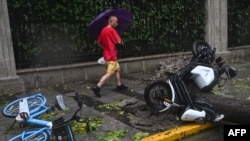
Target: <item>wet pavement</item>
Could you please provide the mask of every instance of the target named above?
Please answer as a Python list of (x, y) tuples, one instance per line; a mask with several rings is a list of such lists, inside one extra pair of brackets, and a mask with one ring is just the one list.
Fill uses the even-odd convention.
[[(132, 140), (131, 137), (135, 134), (141, 131), (147, 131), (143, 129), (136, 128), (128, 121), (133, 114), (126, 111), (126, 113), (120, 116), (116, 112), (122, 111), (120, 110), (116, 111), (103, 108), (100, 108), (100, 105), (108, 104), (118, 100), (135, 98), (136, 102), (135, 107), (145, 106), (143, 99), (143, 95), (144, 85), (139, 81), (135, 78), (128, 76), (127, 79), (122, 78), (123, 83), (129, 86), (129, 91), (123, 92), (119, 92), (115, 91), (115, 81), (112, 79), (105, 85), (101, 91), (102, 98), (96, 97), (90, 89), (98, 80), (94, 80), (91, 82), (74, 82), (61, 85), (46, 87), (30, 90), (23, 94), (14, 95), (9, 98), (4, 100), (15, 99), (26, 96), (38, 93), (42, 93), (47, 99), (47, 106), (54, 106), (55, 100), (56, 95), (62, 95), (66, 106), (70, 111), (62, 111), (66, 117), (72, 115), (77, 106), (75, 102), (72, 98), (75, 93), (79, 93), (83, 95), (83, 107), (81, 111), (81, 118), (96, 117), (100, 117), (102, 120), (102, 124), (98, 129), (87, 134), (75, 135), (76, 141), (97, 141), (100, 134), (106, 131), (126, 130), (127, 132), (124, 140), (128, 141)], [(29, 127), (20, 128), (17, 122), (10, 130), (7, 130), (11, 125), (14, 121), (14, 119), (8, 118), (1, 115), (0, 119), (3, 124), (0, 131), (2, 135), (0, 136), (0, 140), (4, 141), (7, 140), (28, 128)], [(146, 75), (141, 77), (147, 77)], [(127, 111), (132, 111), (131, 109)], [(136, 74), (137, 77), (139, 74)]]
[[(72, 114), (77, 105), (72, 98), (76, 92), (83, 95), (84, 103), (83, 107), (81, 111), (81, 118), (96, 117), (100, 117), (102, 120), (102, 124), (96, 130), (92, 130), (86, 134), (75, 134), (76, 141), (97, 141), (103, 139), (98, 139), (101, 134), (110, 131), (126, 130), (127, 132), (122, 140), (127, 141), (133, 141), (133, 137), (136, 133), (141, 132), (148, 133), (152, 135), (181, 126), (188, 124), (177, 120), (177, 116), (173, 113), (153, 114), (150, 111), (144, 101), (143, 93), (146, 84), (144, 80), (148, 79), (152, 77), (152, 73), (134, 73), (126, 76), (122, 76), (122, 83), (126, 84), (130, 89), (127, 91), (119, 92), (115, 91), (115, 80), (111, 78), (101, 91), (101, 98), (96, 97), (91, 90), (90, 87), (96, 84), (99, 78), (91, 81), (80, 81), (59, 85), (40, 88), (30, 90), (23, 94), (19, 94), (11, 97), (18, 98), (38, 93), (42, 93), (47, 99), (47, 105), (51, 106), (55, 104), (55, 99), (56, 95), (62, 95), (66, 106), (70, 110), (66, 111), (62, 111), (66, 117)], [(182, 141), (196, 141), (200, 140), (209, 141), (223, 140), (223, 122), (220, 122), (212, 127), (188, 137), (183, 137)], [(6, 130), (15, 120), (0, 115), (0, 119), (2, 124), (0, 127), (0, 140), (3, 141), (7, 140), (28, 128), (29, 127), (21, 128), (16, 123), (11, 130)], [(249, 74), (241, 75), (241, 72), (248, 73), (248, 71), (250, 64), (248, 59), (233, 63), (237, 68), (241, 68), (238, 77), (245, 77)], [(102, 105), (113, 103), (118, 100), (120, 104), (125, 102), (125, 106), (120, 109), (112, 109), (103, 106)]]

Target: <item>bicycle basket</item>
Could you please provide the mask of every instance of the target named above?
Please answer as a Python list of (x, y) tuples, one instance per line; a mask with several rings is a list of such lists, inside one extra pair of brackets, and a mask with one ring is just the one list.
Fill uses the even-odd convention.
[(75, 138), (71, 128), (70, 124), (65, 124), (64, 121), (63, 117), (61, 117), (53, 121), (53, 126), (52, 130), (53, 134), (55, 137), (57, 141), (75, 141)]

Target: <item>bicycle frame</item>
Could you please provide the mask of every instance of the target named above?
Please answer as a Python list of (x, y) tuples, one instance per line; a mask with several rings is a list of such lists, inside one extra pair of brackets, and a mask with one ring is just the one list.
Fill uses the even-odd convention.
[[(20, 114), (16, 116), (16, 121), (20, 122), (20, 124), (31, 124), (40, 126), (44, 127), (48, 127), (52, 128), (52, 123), (53, 122), (39, 119), (36, 119), (36, 117), (41, 115), (45, 113), (50, 109), (52, 108), (50, 107), (45, 106), (47, 105), (43, 105), (39, 106), (39, 110), (37, 112), (30, 114), (28, 113), (30, 113), (29, 109), (29, 105), (27, 101), (28, 97), (24, 98), (23, 97), (22, 101), (19, 102), (19, 112)], [(27, 114), (26, 117), (22, 117), (21, 114), (23, 113)]]

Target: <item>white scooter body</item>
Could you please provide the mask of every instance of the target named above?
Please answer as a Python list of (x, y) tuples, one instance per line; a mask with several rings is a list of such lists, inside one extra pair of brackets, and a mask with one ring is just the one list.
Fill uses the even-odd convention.
[[(215, 76), (215, 74), (213, 68), (204, 66), (196, 66), (191, 72), (191, 79), (194, 80), (194, 81), (199, 88), (201, 89), (210, 85), (214, 82)], [(203, 111), (200, 111), (192, 109), (187, 109), (181, 116), (181, 120), (186, 121), (194, 121), (196, 120), (205, 118), (206, 114), (206, 112), (202, 110)]]
[(201, 89), (205, 87), (210, 85), (214, 80), (215, 78), (215, 74), (213, 68), (202, 66), (197, 66), (191, 71), (192, 77), (191, 75), (191, 79), (195, 81), (196, 85)]
[[(214, 81), (215, 77), (215, 73), (213, 69), (209, 67), (203, 66), (196, 66), (191, 72), (191, 79), (194, 80), (194, 81), (200, 89), (204, 88), (204, 87), (208, 86)], [(182, 121), (194, 121), (202, 119), (204, 119), (206, 115), (206, 112), (203, 110), (201, 111), (189, 108), (190, 109), (186, 109), (180, 117)], [(167, 107), (160, 111), (161, 112), (165, 111), (168, 109), (172, 106), (179, 106), (177, 107), (181, 106), (177, 104), (173, 102), (174, 103), (170, 103), (164, 102), (164, 105)], [(175, 92), (170, 80), (168, 82), (171, 88), (171, 90), (173, 94), (172, 101), (175, 101)]]
[[(194, 81), (199, 88), (200, 89), (201, 89), (208, 86), (213, 82), (214, 82), (215, 77), (215, 73), (213, 69), (211, 67), (201, 66), (196, 66), (191, 72), (191, 79), (194, 80)], [(204, 110), (200, 111), (192, 109), (187, 109), (181, 116), (181, 120), (186, 121), (193, 121), (201, 119), (204, 119), (206, 115), (206, 112)]]
[(200, 111), (192, 109), (189, 109), (185, 111), (181, 116), (181, 120), (184, 121), (195, 121), (200, 119), (204, 119), (206, 115), (206, 112), (204, 110)]

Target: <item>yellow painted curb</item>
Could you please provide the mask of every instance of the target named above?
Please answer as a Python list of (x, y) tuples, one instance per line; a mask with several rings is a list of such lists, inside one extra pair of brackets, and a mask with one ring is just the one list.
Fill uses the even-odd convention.
[(206, 123), (204, 124), (190, 124), (179, 127), (173, 128), (175, 129), (168, 130), (143, 138), (141, 141), (174, 141), (179, 140), (183, 138), (199, 132), (212, 126), (212, 124), (210, 123)]

